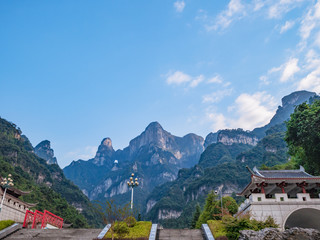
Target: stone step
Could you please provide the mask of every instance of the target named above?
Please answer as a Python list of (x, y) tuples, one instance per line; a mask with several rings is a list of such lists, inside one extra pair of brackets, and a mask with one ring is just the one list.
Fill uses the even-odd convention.
[(101, 231), (101, 229), (21, 229), (15, 233), (5, 238), (5, 240), (18, 240), (23, 239), (44, 240), (77, 240), (91, 240), (97, 237)]
[(157, 240), (203, 240), (204, 238), (200, 229), (159, 229), (157, 232)]

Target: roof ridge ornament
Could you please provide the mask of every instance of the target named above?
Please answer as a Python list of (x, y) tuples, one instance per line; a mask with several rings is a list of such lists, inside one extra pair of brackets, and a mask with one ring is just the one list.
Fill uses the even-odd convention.
[(305, 169), (301, 164), (299, 170), (305, 172)]
[[(247, 170), (253, 175), (255, 174), (250, 168), (247, 164), (246, 166)], [(255, 168), (255, 167), (254, 166), (254, 168)], [(253, 170), (254, 170), (254, 169), (253, 168)]]
[(259, 176), (264, 177), (259, 171), (256, 166), (254, 166), (253, 170), (256, 174), (257, 175)]

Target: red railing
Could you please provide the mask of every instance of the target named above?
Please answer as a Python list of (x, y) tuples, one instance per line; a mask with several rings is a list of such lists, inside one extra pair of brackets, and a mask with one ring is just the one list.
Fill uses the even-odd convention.
[(49, 224), (56, 227), (61, 228), (62, 228), (63, 224), (63, 219), (46, 210), (45, 209), (43, 217), (42, 222), (41, 228), (45, 228), (47, 225), (48, 224)]
[(29, 224), (32, 224), (34, 220), (34, 213), (32, 211), (28, 210), (27, 209), (25, 216), (25, 218), (23, 224), (23, 228), (28, 228)]
[(25, 218), (23, 224), (23, 228), (27, 228), (30, 227), (34, 229), (34, 228), (38, 228), (40, 223), (41, 223), (41, 229), (46, 228), (47, 226), (47, 224), (49, 224), (56, 227), (61, 229), (63, 225), (63, 218), (61, 218), (46, 210), (43, 213), (37, 210), (34, 212), (27, 210), (25, 216)]
[(35, 229), (39, 227), (38, 225), (39, 223), (41, 228), (42, 220), (44, 215), (45, 214), (37, 210), (35, 210), (34, 214), (33, 225), (32, 223), (32, 228)]

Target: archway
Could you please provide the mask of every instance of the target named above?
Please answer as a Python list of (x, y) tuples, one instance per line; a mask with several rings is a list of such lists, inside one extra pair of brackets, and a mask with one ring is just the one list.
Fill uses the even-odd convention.
[(320, 230), (320, 210), (313, 208), (303, 208), (295, 211), (290, 214), (286, 221), (284, 225), (285, 229), (294, 227), (309, 228)]

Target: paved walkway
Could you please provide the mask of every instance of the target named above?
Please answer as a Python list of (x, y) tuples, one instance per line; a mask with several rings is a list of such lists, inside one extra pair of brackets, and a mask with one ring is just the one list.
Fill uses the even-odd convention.
[(199, 229), (159, 229), (157, 235), (157, 240), (203, 240), (202, 231)]
[(23, 239), (40, 240), (91, 240), (97, 237), (101, 231), (103, 229), (58, 229), (60, 230), (48, 229), (43, 230), (39, 229), (22, 229), (5, 238), (4, 240), (19, 240)]

